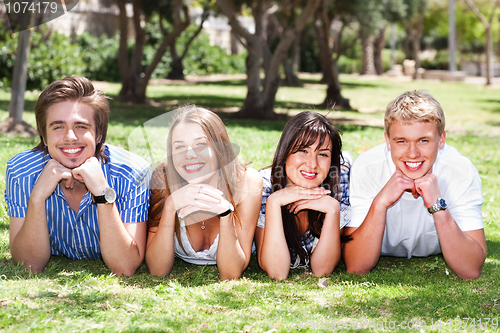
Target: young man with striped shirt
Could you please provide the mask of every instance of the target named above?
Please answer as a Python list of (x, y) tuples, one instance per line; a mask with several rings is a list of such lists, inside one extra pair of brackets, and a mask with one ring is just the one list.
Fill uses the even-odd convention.
[(42, 92), (35, 107), (36, 120), (41, 142), (34, 149), (20, 153), (8, 161), (5, 197), (10, 221), (10, 248), (14, 262), (20, 262), (33, 271), (42, 272), (51, 255), (63, 255), (71, 259), (101, 259), (117, 275), (132, 275), (144, 259), (147, 215), (149, 204), (149, 189), (144, 184), (149, 184), (150, 166), (145, 160), (120, 148), (105, 144), (110, 109), (106, 98), (102, 92), (95, 89), (88, 79), (80, 77), (67, 77), (53, 83)]

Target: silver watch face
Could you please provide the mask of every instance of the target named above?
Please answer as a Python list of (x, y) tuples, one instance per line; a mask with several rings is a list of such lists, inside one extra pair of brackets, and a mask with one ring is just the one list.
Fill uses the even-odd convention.
[(116, 199), (116, 193), (114, 189), (110, 187), (105, 190), (104, 196), (108, 204), (109, 203), (114, 203)]

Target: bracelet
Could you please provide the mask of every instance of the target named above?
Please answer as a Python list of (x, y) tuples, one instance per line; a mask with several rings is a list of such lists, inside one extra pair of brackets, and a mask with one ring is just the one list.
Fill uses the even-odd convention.
[(219, 217), (223, 217), (229, 215), (233, 210), (234, 212), (234, 208), (232, 204), (230, 204), (230, 206), (227, 211), (224, 212), (218, 215)]
[(232, 211), (233, 210), (229, 209), (228, 210), (218, 215), (219, 217), (223, 217), (229, 215)]

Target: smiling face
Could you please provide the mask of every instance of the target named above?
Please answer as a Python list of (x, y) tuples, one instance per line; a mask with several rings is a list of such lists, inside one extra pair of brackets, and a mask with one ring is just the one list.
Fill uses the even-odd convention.
[(306, 188), (314, 188), (320, 186), (327, 176), (331, 165), (332, 146), (330, 139), (326, 140), (321, 147), (318, 148), (319, 138), (313, 145), (300, 149), (296, 152), (288, 156), (285, 166), (288, 184), (294, 184)]
[(213, 176), (218, 168), (217, 158), (207, 139), (207, 137), (200, 125), (195, 123), (180, 122), (173, 130), (172, 135), (172, 157), (175, 169), (183, 179), (190, 183), (203, 183)]
[(87, 159), (95, 155), (96, 147), (96, 132), (93, 115), (94, 111), (90, 106), (72, 101), (64, 101), (50, 106), (47, 110), (46, 133), (45, 144), (51, 157), (59, 162), (64, 166), (71, 169), (78, 167), (84, 163)]
[(444, 148), (446, 134), (444, 130), (440, 136), (435, 122), (418, 122), (404, 123), (396, 120), (391, 126), (389, 130), (389, 135), (385, 133), (387, 148), (390, 150), (392, 159), (397, 169), (402, 171), (408, 177), (412, 179), (418, 179), (432, 171), (432, 167), (437, 157), (438, 149)]

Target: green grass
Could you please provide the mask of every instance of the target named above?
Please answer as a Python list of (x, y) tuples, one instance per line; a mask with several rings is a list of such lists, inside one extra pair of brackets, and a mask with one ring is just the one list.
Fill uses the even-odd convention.
[[(343, 93), (355, 108), (383, 109), (387, 102), (404, 90), (425, 88), (437, 97), (445, 109), (449, 131), (446, 141), (472, 160), (478, 169), (483, 183), (483, 210), (488, 249), (488, 255), (480, 278), (472, 281), (459, 280), (447, 267), (442, 256), (407, 260), (402, 258), (383, 258), (371, 273), (361, 276), (347, 274), (342, 262), (330, 276), (328, 288), (320, 288), (317, 284), (319, 279), (306, 270), (293, 270), (287, 280), (278, 282), (270, 279), (259, 268), (255, 257), (239, 281), (220, 281), (216, 267), (195, 266), (177, 260), (171, 275), (163, 277), (150, 276), (144, 263), (131, 278), (113, 276), (101, 261), (75, 261), (53, 256), (42, 274), (31, 274), (12, 262), (8, 246), (8, 219), (3, 198), (0, 204), (0, 331), (10, 332), (35, 331), (78, 332), (82, 331), (103, 332), (113, 331), (136, 332), (183, 331), (202, 332), (263, 332), (275, 329), (280, 332), (308, 330), (332, 331), (333, 320), (340, 321), (370, 319), (372, 324), (399, 325), (404, 321), (426, 321), (425, 332), (435, 331), (429, 325), (438, 319), (450, 320), (451, 326), (443, 325), (441, 331), (472, 331), (471, 327), (464, 329), (465, 319), (460, 329), (458, 318), (482, 318), (484, 331), (494, 331), (490, 322), (486, 330), (484, 317), (499, 320), (500, 314), (500, 230), (498, 226), (500, 215), (500, 158), (497, 151), (500, 146), (500, 90), (462, 83), (408, 82), (395, 82), (385, 79), (375, 81), (352, 77), (342, 77)], [(212, 108), (238, 107), (243, 101), (246, 92), (240, 81), (225, 81), (200, 85), (161, 85), (149, 87), (148, 93), (158, 104), (154, 106), (138, 106), (113, 102), (108, 142), (128, 149), (128, 135), (144, 122), (187, 102), (200, 104)], [(224, 118), (232, 141), (241, 147), (241, 158), (257, 169), (270, 164), (277, 143), (285, 123)], [(325, 88), (309, 78), (306, 88), (281, 88), (278, 93), (278, 109), (295, 111), (322, 102)], [(340, 127), (343, 132), (344, 148), (355, 156), (384, 141), (382, 128), (353, 125), (348, 121)], [(0, 192), (5, 190), (5, 164), (10, 157), (35, 145), (38, 138), (0, 137)], [(384, 116), (380, 113), (336, 112), (329, 113), (330, 117), (380, 121)], [(24, 120), (34, 125), (33, 109), (37, 94), (29, 94)], [(0, 119), (6, 119), (10, 95), (0, 90)], [(106, 89), (112, 96), (118, 92), (119, 85), (109, 84)], [(372, 331), (367, 328), (357, 332)]]

